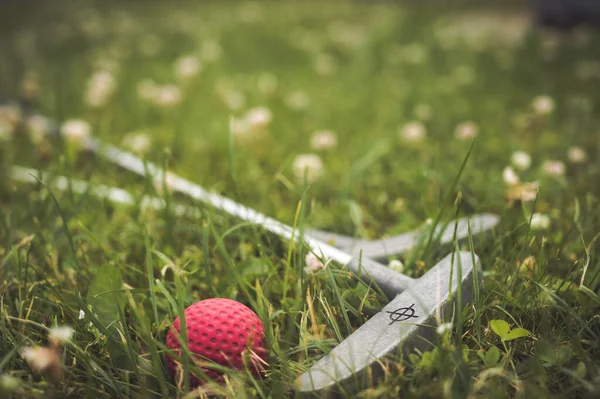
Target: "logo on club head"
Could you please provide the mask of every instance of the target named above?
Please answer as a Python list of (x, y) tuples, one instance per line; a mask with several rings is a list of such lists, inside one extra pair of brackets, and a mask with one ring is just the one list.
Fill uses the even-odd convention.
[(388, 325), (391, 325), (396, 322), (406, 321), (411, 318), (416, 318), (419, 316), (415, 314), (414, 305), (415, 304), (411, 304), (410, 307), (406, 307), (400, 308), (392, 312), (388, 311), (387, 312), (391, 321)]

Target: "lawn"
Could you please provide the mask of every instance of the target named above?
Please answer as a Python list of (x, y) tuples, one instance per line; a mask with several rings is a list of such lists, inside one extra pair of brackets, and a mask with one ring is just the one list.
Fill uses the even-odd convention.
[[(89, 137), (124, 148), (174, 173), (301, 230), (309, 227), (373, 240), (483, 212), (499, 214), (500, 224), (490, 233), (454, 244), (422, 243), (391, 262), (410, 277), (419, 277), (457, 247), (478, 255), (485, 275), (479, 296), (459, 310), (453, 328), (440, 330), (428, 351), (390, 355), (383, 377), (342, 392), (341, 397), (380, 398), (413, 397), (599, 397), (600, 385), (600, 33), (585, 27), (563, 34), (533, 27), (527, 7), (517, 5), (498, 9), (469, 4), (420, 6), (390, 2), (273, 2), (95, 1), (25, 3), (8, 1), (0, 6), (0, 398), (48, 397), (202, 397), (210, 392), (229, 397), (295, 397), (295, 379), (389, 302), (384, 294), (334, 262), (307, 269), (307, 246), (287, 241), (174, 191), (168, 178), (139, 177), (86, 150)], [(189, 394), (190, 376), (174, 381), (167, 372), (165, 339), (174, 320), (187, 306), (210, 297), (230, 298), (248, 305), (262, 318), (270, 362), (264, 378), (256, 378), (246, 370), (228, 372), (224, 384), (210, 384)], [(133, 196), (131, 207), (53, 184), (59, 176), (122, 188)], [(41, 181), (27, 183), (14, 178), (14, 165), (46, 172)], [(146, 195), (161, 197), (168, 206), (150, 210), (141, 200)], [(503, 321), (524, 335), (511, 340), (502, 334)]]

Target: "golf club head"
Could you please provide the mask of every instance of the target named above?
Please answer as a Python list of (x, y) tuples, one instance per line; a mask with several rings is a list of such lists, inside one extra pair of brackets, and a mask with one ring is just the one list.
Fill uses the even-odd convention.
[(452, 321), (454, 313), (462, 311), (462, 307), (472, 299), (474, 274), (477, 270), (477, 279), (481, 281), (482, 275), (479, 259), (469, 252), (458, 252), (447, 256), (422, 277), (416, 280), (413, 286), (405, 290), (368, 321), (300, 376), (297, 381), (297, 389), (306, 396), (326, 396), (330, 394), (352, 391), (354, 386), (360, 386), (366, 378), (377, 378), (381, 373), (382, 361), (401, 350), (406, 354), (431, 345), (435, 338), (435, 332), (439, 322)]
[[(319, 240), (330, 243), (336, 247), (341, 249), (349, 253), (357, 253), (359, 250), (363, 257), (376, 260), (383, 260), (391, 256), (395, 256), (400, 255), (416, 246), (421, 238), (423, 231), (419, 230), (401, 234), (376, 240), (368, 240), (317, 230), (306, 230), (307, 234)], [(468, 238), (469, 233), (468, 222), (470, 222), (471, 232), (473, 236), (477, 235), (494, 228), (499, 223), (499, 216), (487, 213), (482, 213), (450, 222), (445, 226), (442, 224), (438, 225), (434, 231), (433, 238), (438, 237), (441, 245), (452, 243), (456, 227), (456, 237), (459, 241)]]

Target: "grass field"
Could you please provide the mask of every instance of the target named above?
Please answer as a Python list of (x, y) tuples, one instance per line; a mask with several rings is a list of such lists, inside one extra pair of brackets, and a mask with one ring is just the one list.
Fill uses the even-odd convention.
[[(249, 305), (265, 323), (270, 365), (265, 379), (256, 379), (246, 371), (230, 372), (224, 386), (212, 385), (209, 391), (229, 397), (293, 398), (295, 378), (389, 302), (382, 293), (331, 262), (323, 269), (305, 272), (307, 250), (168, 190), (169, 182), (136, 177), (80, 148), (88, 135), (137, 153), (175, 173), (297, 228), (312, 227), (365, 238), (379, 238), (482, 212), (498, 213), (502, 221), (492, 233), (460, 245), (480, 257), (485, 279), (480, 295), (462, 309), (460, 323), (440, 334), (429, 352), (392, 356), (382, 381), (365, 383), (358, 392), (343, 392), (342, 397), (378, 398), (417, 397), (598, 397), (600, 393), (600, 51), (600, 34), (583, 28), (563, 35), (532, 28), (526, 9), (399, 5), (389, 2), (328, 2), (324, 4), (293, 2), (79, 2), (40, 4), (36, 10), (16, 1), (0, 5), (0, 95), (9, 100), (0, 109), (0, 398), (59, 397), (203, 397), (208, 391), (187, 392), (189, 378), (174, 382), (165, 371), (165, 339), (171, 324), (184, 307), (208, 297), (227, 297)], [(88, 195), (52, 189), (53, 175), (125, 188), (138, 199), (147, 194), (164, 197), (169, 206), (162, 210), (120, 206)], [(418, 278), (456, 246), (421, 245), (399, 258), (406, 274)], [(44, 184), (22, 183), (9, 178), (14, 165), (48, 171)], [(61, 125), (62, 137), (48, 136), (48, 117)], [(186, 204), (197, 211), (175, 216), (172, 204)], [(503, 322), (520, 333), (507, 338)]]

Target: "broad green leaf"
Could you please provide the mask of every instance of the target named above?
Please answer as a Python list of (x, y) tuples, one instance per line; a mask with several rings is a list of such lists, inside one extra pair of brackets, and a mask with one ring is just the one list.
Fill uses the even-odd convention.
[(508, 341), (516, 339), (522, 337), (528, 337), (531, 335), (529, 331), (525, 329), (521, 328), (516, 328), (512, 330), (503, 338), (504, 341)]
[[(106, 349), (110, 356), (111, 361), (113, 365), (117, 368), (127, 370), (132, 370), (132, 366), (125, 347), (123, 343), (114, 339), (108, 338), (106, 344)], [(115, 330), (111, 329), (111, 333)]]
[[(92, 281), (87, 294), (87, 303), (91, 306), (93, 311), (101, 322), (107, 327), (115, 323), (119, 318), (119, 309), (123, 309), (125, 301), (122, 291), (123, 284), (120, 272), (115, 266), (110, 265), (106, 265), (99, 268), (98, 271)], [(117, 338), (118, 334), (114, 336)]]
[(490, 322), (490, 326), (495, 333), (503, 340), (510, 330), (510, 326), (509, 325), (506, 321), (502, 320), (491, 320)]
[(495, 346), (492, 346), (485, 354), (484, 363), (488, 368), (497, 364), (500, 358), (500, 353), (499, 349)]
[(87, 294), (87, 304), (97, 316), (99, 321), (108, 329), (111, 335), (107, 340), (106, 349), (110, 355), (112, 363), (116, 367), (123, 369), (132, 369), (131, 363), (117, 328), (117, 324), (123, 311), (125, 302), (122, 279), (120, 271), (115, 266), (109, 265), (101, 266), (92, 281)]
[(482, 350), (478, 350), (477, 352), (477, 356), (485, 363), (486, 352), (485, 352)]

